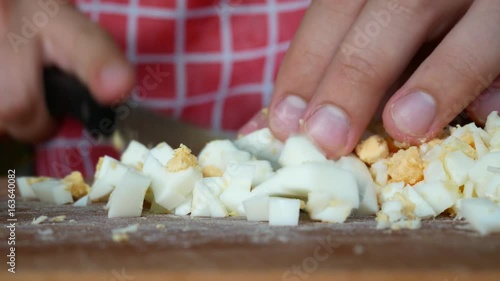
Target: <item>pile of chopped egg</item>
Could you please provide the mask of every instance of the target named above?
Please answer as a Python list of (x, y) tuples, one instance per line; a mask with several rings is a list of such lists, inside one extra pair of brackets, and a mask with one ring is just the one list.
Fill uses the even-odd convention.
[(138, 142), (132, 140), (119, 160), (105, 155), (99, 161), (91, 188), (84, 182), (80, 172), (75, 172), (63, 179), (41, 178), (20, 178), (17, 184), (23, 197), (59, 204), (69, 204), (83, 207), (98, 202), (105, 202), (109, 218), (142, 216), (145, 212), (203, 217), (243, 216), (250, 221), (267, 221), (271, 225), (298, 225), (300, 211), (308, 213), (311, 219), (327, 223), (344, 223), (349, 216), (375, 216), (378, 229), (413, 229), (421, 227), (421, 220), (443, 215), (450, 215), (466, 219), (481, 235), (500, 230), (500, 118), (495, 111), (488, 118), (484, 129), (472, 124), (448, 128), (443, 137), (418, 146), (410, 146), (396, 142), (381, 134), (372, 134), (360, 142), (354, 153), (336, 160), (331, 160), (305, 136), (292, 136), (284, 143), (274, 138), (268, 127), (235, 140), (218, 140), (208, 143), (197, 157), (184, 144), (174, 150), (165, 141), (150, 149)]

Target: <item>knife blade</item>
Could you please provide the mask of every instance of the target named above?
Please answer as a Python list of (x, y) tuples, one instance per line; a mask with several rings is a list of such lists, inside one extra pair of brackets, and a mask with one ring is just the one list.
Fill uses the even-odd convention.
[(202, 149), (207, 142), (217, 139), (234, 139), (237, 134), (230, 132), (219, 132), (203, 128), (177, 120), (171, 117), (161, 115), (138, 106), (132, 106), (125, 103), (111, 107), (104, 106), (95, 101), (87, 87), (76, 77), (63, 71), (56, 67), (46, 67), (43, 72), (46, 105), (52, 116), (57, 119), (67, 115), (71, 116), (79, 120), (90, 134), (96, 138), (103, 137), (108, 140), (113, 139), (123, 143), (122, 149), (128, 145), (132, 140), (136, 140), (150, 147), (164, 141), (174, 148), (183, 143), (197, 153)]

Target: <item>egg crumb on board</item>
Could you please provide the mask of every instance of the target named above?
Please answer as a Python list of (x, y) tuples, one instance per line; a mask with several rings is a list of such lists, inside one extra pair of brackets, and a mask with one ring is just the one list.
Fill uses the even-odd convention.
[[(472, 123), (464, 126), (449, 127), (437, 138), (417, 146), (413, 146), (393, 140), (380, 127), (355, 147), (355, 153), (337, 160), (327, 159), (320, 149), (306, 136), (292, 136), (284, 143), (273, 137), (269, 129), (265, 128), (234, 140), (220, 140), (209, 142), (197, 158), (184, 144), (174, 150), (164, 142), (151, 149), (137, 142), (131, 142), (119, 161), (108, 156), (100, 158), (96, 168), (95, 180), (90, 191), (80, 172), (74, 172), (61, 180), (46, 178), (20, 178), (25, 195), (58, 204), (72, 203), (71, 197), (82, 198), (74, 206), (84, 206), (97, 201), (107, 201), (106, 210), (115, 209), (111, 217), (143, 215), (143, 208), (150, 211), (160, 209), (162, 214), (214, 217), (243, 216), (252, 221), (267, 221), (272, 225), (297, 225), (299, 211), (309, 213), (311, 219), (327, 223), (342, 223), (351, 215), (375, 215), (378, 229), (398, 230), (420, 228), (422, 221), (442, 214), (465, 219), (482, 235), (500, 231), (500, 216), (496, 215), (500, 208), (500, 119), (496, 111), (488, 116), (484, 130)], [(128, 239), (127, 231), (113, 232), (113, 241), (124, 241)], [(41, 217), (34, 221), (40, 223), (48, 218)], [(57, 189), (50, 190), (51, 183), (58, 185)], [(132, 185), (141, 186), (134, 189)]]
[(40, 216), (36, 218), (34, 218), (32, 222), (31, 223), (31, 224), (36, 225), (40, 224), (47, 220), (48, 218), (47, 216), (43, 215), (41, 216)]
[(66, 218), (66, 216), (64, 215), (59, 215), (61, 216), (56, 216), (49, 219), (49, 222), (63, 222)]

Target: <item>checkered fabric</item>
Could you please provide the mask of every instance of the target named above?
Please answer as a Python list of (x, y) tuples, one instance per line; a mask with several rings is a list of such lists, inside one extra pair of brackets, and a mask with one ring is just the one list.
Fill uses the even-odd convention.
[[(77, 0), (76, 5), (91, 19), (97, 22), (114, 37), (129, 59), (136, 67), (138, 86), (144, 83), (140, 94), (136, 88), (132, 95), (138, 94), (145, 99), (139, 105), (205, 127), (217, 130), (237, 130), (259, 110), (270, 101), (275, 75), (281, 61), (310, 1), (305, 0)], [(117, 153), (109, 144), (95, 143), (75, 120), (66, 119), (56, 137), (36, 149), (36, 170), (38, 175), (61, 177), (74, 170), (78, 170), (88, 177), (93, 175), (96, 162), (104, 154), (118, 157)], [(168, 76), (157, 77), (157, 83), (150, 83), (152, 71), (169, 72)]]

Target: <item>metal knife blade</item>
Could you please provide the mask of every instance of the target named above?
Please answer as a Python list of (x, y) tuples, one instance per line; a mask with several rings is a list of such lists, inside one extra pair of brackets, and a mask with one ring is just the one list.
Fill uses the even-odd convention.
[(206, 143), (216, 139), (234, 139), (237, 134), (230, 132), (218, 132), (198, 127), (194, 125), (182, 122), (138, 107), (136, 108), (131, 108), (121, 116), (117, 116), (116, 121), (116, 133), (127, 145), (131, 140), (136, 140), (147, 146), (151, 147), (159, 143), (164, 141), (174, 148), (178, 147), (181, 143), (189, 147), (194, 153), (198, 153), (202, 150)]
[(174, 148), (182, 143), (191, 148), (197, 154), (204, 146), (208, 142), (215, 139), (231, 139), (235, 137), (235, 133), (217, 132), (182, 122), (178, 120), (149, 111), (138, 106), (134, 107), (124, 104), (112, 107), (106, 107), (99, 104), (94, 100), (89, 90), (78, 78), (55, 67), (44, 68), (44, 85), (46, 104), (52, 116), (56, 118), (60, 118), (65, 115), (69, 115), (78, 119), (93, 136), (103, 136), (109, 139), (118, 137), (122, 143), (122, 148), (126, 147), (130, 141), (136, 140), (146, 145), (151, 146), (164, 141)]

